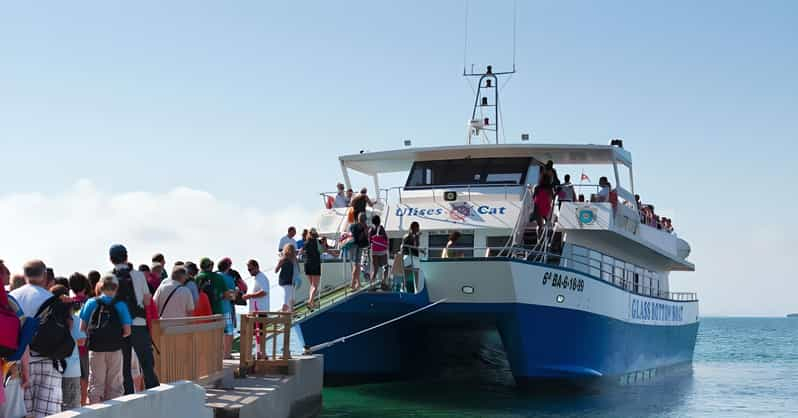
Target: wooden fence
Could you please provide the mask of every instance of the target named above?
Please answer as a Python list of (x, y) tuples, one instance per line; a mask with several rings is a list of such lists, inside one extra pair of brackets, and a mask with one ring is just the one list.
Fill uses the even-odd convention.
[[(251, 370), (258, 374), (270, 373), (285, 368), (291, 358), (290, 351), (290, 335), (293, 314), (285, 312), (257, 312), (241, 316), (240, 339), (240, 372), (245, 373)], [(252, 344), (258, 342), (258, 356), (254, 358), (251, 350)], [(278, 346), (278, 336), (282, 336), (282, 343)]]
[(223, 331), (225, 324), (222, 314), (209, 316), (153, 320), (151, 333), (155, 349), (155, 368), (161, 382), (165, 383), (181, 380), (190, 380), (200, 384), (207, 384), (221, 379), (223, 372)]

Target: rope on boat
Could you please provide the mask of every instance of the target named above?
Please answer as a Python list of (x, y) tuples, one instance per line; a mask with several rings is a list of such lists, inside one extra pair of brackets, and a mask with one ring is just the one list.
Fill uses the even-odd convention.
[(424, 306), (420, 308), (397, 317), (349, 335), (326, 342), (309, 347), (305, 347), (305, 354), (310, 354), (320, 350), (328, 348), (339, 343), (345, 342), (349, 339), (374, 330), (389, 324), (403, 319), (430, 308), (446, 301), (448, 299), (442, 299)]

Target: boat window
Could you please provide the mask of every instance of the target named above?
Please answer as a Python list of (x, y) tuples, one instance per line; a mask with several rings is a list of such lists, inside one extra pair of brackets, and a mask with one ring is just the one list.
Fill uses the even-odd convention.
[[(463, 233), (450, 251), (448, 255), (451, 258), (473, 257), (474, 238), (473, 234), (467, 234)], [(429, 238), (430, 258), (440, 258), (443, 250), (448, 242), (449, 234), (430, 234)]]
[(438, 186), (479, 186), (502, 185), (523, 185), (530, 163), (530, 158), (470, 158), (466, 159), (427, 161), (420, 161), (414, 163), (406, 184), (406, 188), (422, 188)]
[(498, 256), (502, 249), (507, 245), (510, 240), (510, 236), (487, 236), (486, 239), (486, 245), (488, 248), (488, 256), (493, 257)]

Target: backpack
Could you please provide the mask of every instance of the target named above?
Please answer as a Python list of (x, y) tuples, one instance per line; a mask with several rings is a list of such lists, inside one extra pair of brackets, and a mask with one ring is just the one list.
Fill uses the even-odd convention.
[(146, 318), (146, 312), (143, 307), (139, 305), (136, 296), (130, 269), (117, 269), (115, 268), (112, 273), (118, 279), (118, 290), (114, 302), (121, 301), (126, 305), (131, 316), (134, 319), (138, 317)]
[(208, 277), (203, 280), (199, 283), (200, 291), (206, 294), (211, 305), (214, 306), (219, 303), (221, 299), (218, 296), (212, 282), (212, 279)]
[(12, 309), (9, 303), (8, 296), (4, 287), (0, 285), (0, 357), (7, 358), (17, 352), (19, 345), (21, 326), (20, 320), (16, 313)]
[(97, 305), (91, 316), (87, 331), (87, 346), (90, 351), (99, 352), (113, 352), (121, 349), (123, 340), (122, 333), (122, 326), (121, 321), (114, 305), (116, 301), (107, 304), (99, 297), (95, 298)]
[(53, 360), (56, 366), (59, 362), (64, 370), (66, 366), (66, 359), (71, 355), (75, 346), (75, 342), (71, 334), (71, 305), (65, 303), (58, 297), (52, 296), (43, 303), (33, 318), (39, 322), (38, 329), (31, 342), (30, 349), (42, 356)]
[(383, 253), (387, 252), (389, 246), (388, 242), (388, 238), (382, 225), (372, 231), (373, 233), (370, 238), (371, 242), (371, 248), (374, 253)]

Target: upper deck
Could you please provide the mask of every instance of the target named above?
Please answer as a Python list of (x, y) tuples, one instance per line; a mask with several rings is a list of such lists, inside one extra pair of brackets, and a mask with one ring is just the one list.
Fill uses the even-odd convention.
[[(526, 144), (471, 144), (467, 145), (415, 148), (344, 155), (339, 158), (346, 185), (351, 187), (349, 170), (372, 177), (378, 196), (369, 214), (379, 214), (390, 238), (400, 238), (413, 222), (418, 222), (425, 236), (436, 235), (436, 241), (455, 229), (470, 234), (474, 246), (492, 247), (524, 231), (531, 212), (530, 202), (534, 185), (538, 183), (539, 168), (548, 161), (552, 161), (556, 166), (607, 165), (612, 167), (616, 200), (612, 203), (590, 202), (563, 202), (555, 207), (555, 220), (558, 230), (568, 235), (568, 241), (613, 252), (631, 253), (641, 263), (662, 270), (694, 270), (694, 265), (685, 259), (689, 253), (689, 245), (674, 234), (645, 225), (635, 199), (631, 154), (620, 145)], [(321, 233), (333, 237), (347, 230), (346, 208), (331, 208), (324, 211), (317, 224)], [(409, 177), (403, 187), (380, 188), (380, 174), (407, 172)], [(619, 165), (628, 167), (630, 191), (621, 186)], [(586, 210), (595, 218), (590, 223), (580, 222), (579, 213)], [(577, 185), (583, 188), (597, 186)]]

